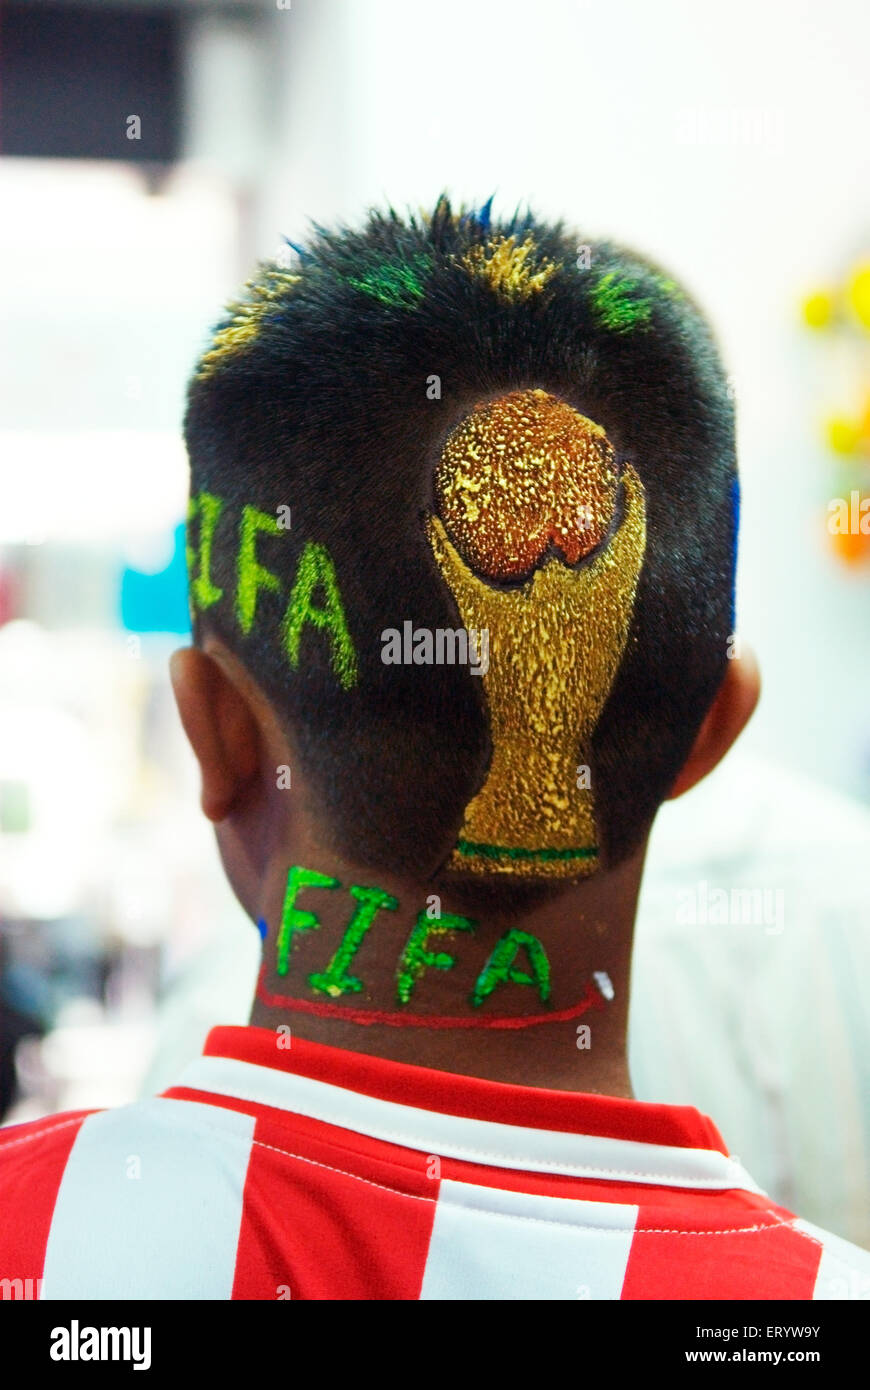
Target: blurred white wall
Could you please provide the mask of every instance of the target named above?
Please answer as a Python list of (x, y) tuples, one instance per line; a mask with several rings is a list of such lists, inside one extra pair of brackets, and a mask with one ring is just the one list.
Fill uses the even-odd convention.
[(545, 217), (561, 216), (587, 233), (612, 235), (660, 259), (685, 281), (709, 312), (720, 339), (738, 402), (744, 505), (739, 591), (739, 629), (760, 653), (766, 685), (762, 706), (747, 736), (747, 744), (844, 788), (870, 795), (870, 608), (867, 584), (838, 569), (824, 546), (824, 501), (838, 491), (819, 436), (821, 352), (798, 328), (798, 301), (807, 287), (836, 273), (845, 258), (870, 241), (867, 53), (870, 49), (870, 8), (856, 0), (695, 3), (616, 0), (606, 6), (578, 0), (443, 0), (436, 7), (393, 0), (293, 0), (292, 8), (273, 14), (271, 51), (282, 74), (272, 99), (270, 129), (277, 136), (259, 203), (256, 240), (260, 254), (274, 254), (279, 232), (304, 237), (307, 219), (355, 218), (370, 203), (429, 204), (443, 187), (460, 198), (483, 200), (494, 190), (501, 211), (527, 198)]

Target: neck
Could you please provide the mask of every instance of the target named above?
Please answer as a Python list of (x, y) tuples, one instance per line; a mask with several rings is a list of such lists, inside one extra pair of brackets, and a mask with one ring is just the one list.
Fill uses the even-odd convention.
[(250, 1023), (305, 1039), (388, 1059), (513, 1084), (631, 1097), (626, 1048), (632, 930), (643, 859), (642, 852), (616, 870), (569, 887), (556, 898), (520, 912), (473, 911), (446, 892), (439, 895), (428, 885), (361, 869), (311, 844), (271, 857), (257, 908), (263, 942), (263, 962)]

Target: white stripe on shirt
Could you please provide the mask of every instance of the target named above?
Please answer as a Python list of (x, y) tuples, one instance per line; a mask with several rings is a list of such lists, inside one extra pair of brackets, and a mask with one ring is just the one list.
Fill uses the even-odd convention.
[(42, 1290), (42, 1299), (230, 1299), (232, 1292), (244, 1188), (256, 1119), (241, 1113), (190, 1102), (158, 1098), (88, 1116), (81, 1126), (69, 1156), (57, 1196), (46, 1252)]
[(577, 1300), (619, 1300), (638, 1214), (638, 1206), (563, 1199), (442, 1180), (420, 1297), (424, 1300)]

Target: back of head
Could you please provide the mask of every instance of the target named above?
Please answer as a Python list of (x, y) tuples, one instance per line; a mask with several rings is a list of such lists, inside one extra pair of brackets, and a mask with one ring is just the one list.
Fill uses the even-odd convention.
[(192, 470), (188, 557), (196, 636), (211, 632), (236, 654), (278, 712), (317, 800), (311, 810), (333, 847), (357, 864), (488, 894), (506, 905), (542, 885), (555, 887), (618, 864), (641, 844), (689, 751), (723, 675), (731, 626), (737, 495), (733, 418), (727, 383), (705, 320), (675, 283), (637, 255), (519, 215), (497, 224), (488, 210), (454, 212), (443, 197), (429, 216), (371, 215), (362, 230), (319, 231), (291, 269), (265, 265), (219, 326), (191, 384), (185, 429)]

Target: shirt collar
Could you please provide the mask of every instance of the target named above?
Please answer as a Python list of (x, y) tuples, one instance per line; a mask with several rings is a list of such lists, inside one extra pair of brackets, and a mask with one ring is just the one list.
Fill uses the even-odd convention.
[(759, 1190), (726, 1147), (714, 1123), (695, 1108), (501, 1083), (385, 1060), (249, 1026), (212, 1028), (202, 1058), (190, 1065), (178, 1084), (296, 1113), (415, 1149), (497, 1166), (675, 1186)]

